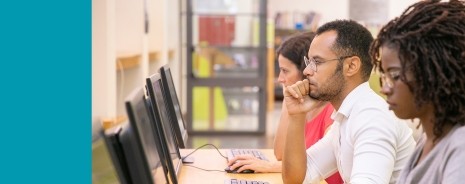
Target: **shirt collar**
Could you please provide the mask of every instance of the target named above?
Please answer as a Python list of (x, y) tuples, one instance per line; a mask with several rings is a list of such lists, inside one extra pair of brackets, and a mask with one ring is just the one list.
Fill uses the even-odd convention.
[(346, 96), (337, 112), (335, 110), (331, 116), (332, 119), (336, 121), (340, 121), (344, 118), (348, 118), (352, 109), (354, 105), (360, 98), (365, 96), (371, 89), (368, 82), (364, 82), (355, 88)]

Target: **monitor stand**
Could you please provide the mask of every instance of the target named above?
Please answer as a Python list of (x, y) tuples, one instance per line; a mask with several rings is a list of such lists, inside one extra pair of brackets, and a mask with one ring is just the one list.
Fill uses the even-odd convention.
[(190, 156), (186, 158), (184, 158), (186, 157), (182, 158), (182, 163), (185, 164), (190, 164), (194, 163), (195, 158), (191, 156)]

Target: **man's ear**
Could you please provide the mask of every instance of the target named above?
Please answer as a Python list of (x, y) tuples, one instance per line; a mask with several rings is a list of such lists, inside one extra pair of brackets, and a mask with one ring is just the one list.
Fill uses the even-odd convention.
[(361, 66), (362, 64), (360, 58), (357, 56), (351, 56), (353, 57), (346, 58), (344, 62), (344, 69), (347, 77), (348, 76), (353, 76), (357, 74), (358, 72), (359, 74), (361, 70)]

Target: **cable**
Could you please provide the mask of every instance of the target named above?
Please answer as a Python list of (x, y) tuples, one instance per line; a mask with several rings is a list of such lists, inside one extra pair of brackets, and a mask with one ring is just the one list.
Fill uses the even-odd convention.
[(223, 155), (215, 145), (211, 144), (205, 144), (197, 148), (190, 153), (183, 157), (182, 159), (185, 159), (186, 158), (195, 152), (199, 149), (204, 147), (208, 145), (212, 146), (217, 150), (220, 155), (226, 159), (227, 159), (227, 157)]
[[(215, 145), (211, 144), (205, 144), (197, 148), (190, 153), (183, 157), (182, 159), (185, 159), (201, 148), (202, 148), (209, 145), (214, 147), (221, 156), (227, 160), (227, 157), (223, 155)], [(210, 171), (223, 172), (227, 172), (223, 170), (215, 170), (205, 169), (191, 165), (185, 165), (183, 166), (187, 166), (199, 169), (205, 171), (212, 172)]]
[(223, 170), (213, 170), (205, 169), (198, 167), (190, 165), (185, 165), (183, 166), (187, 166), (199, 169), (205, 171), (212, 172), (210, 171), (223, 172), (227, 172)]

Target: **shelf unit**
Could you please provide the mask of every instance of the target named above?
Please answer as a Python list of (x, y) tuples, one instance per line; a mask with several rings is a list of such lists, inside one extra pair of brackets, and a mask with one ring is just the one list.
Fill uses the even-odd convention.
[(219, 1), (185, 0), (181, 7), (181, 17), (185, 30), (182, 40), (183, 51), (186, 62), (187, 84), (187, 112), (186, 117), (188, 124), (188, 132), (196, 134), (226, 134), (231, 133), (264, 134), (266, 129), (267, 87), (268, 50), (266, 44), (266, 14), (267, 0), (245, 0)]

